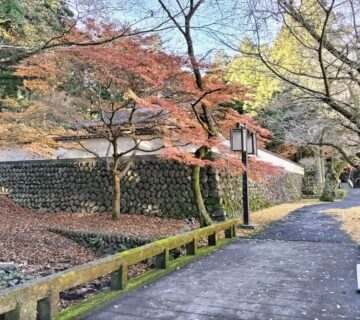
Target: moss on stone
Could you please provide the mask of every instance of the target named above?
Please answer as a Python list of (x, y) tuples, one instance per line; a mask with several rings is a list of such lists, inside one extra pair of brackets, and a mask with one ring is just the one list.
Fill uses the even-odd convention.
[(241, 211), (242, 213), (242, 200), (241, 202), (236, 199), (232, 200), (229, 193), (228, 192), (224, 192), (223, 197), (223, 207), (225, 212), (227, 216), (227, 218), (238, 218), (240, 214)]
[(59, 319), (64, 320), (70, 319), (74, 319), (79, 316), (88, 312), (110, 301), (114, 298), (120, 295), (118, 291), (107, 291), (98, 294), (94, 297), (88, 300), (87, 300), (83, 303), (72, 306), (67, 309), (61, 313), (60, 314)]
[(344, 189), (337, 189), (336, 192), (336, 199), (338, 200), (342, 199), (348, 195), (348, 190)]
[(261, 209), (267, 208), (274, 204), (272, 204), (272, 203), (260, 195), (255, 193), (251, 193), (253, 194), (250, 194), (250, 210), (253, 211), (257, 211)]
[(219, 202), (219, 198), (211, 197), (209, 197), (205, 199), (205, 204), (208, 205), (217, 205)]

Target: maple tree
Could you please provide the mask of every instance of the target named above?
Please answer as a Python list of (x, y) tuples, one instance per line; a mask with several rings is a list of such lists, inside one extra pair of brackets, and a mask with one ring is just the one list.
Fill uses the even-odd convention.
[[(218, 105), (225, 102), (232, 102), (235, 98), (243, 100), (246, 96), (246, 90), (242, 87), (226, 84), (223, 80), (224, 76), (221, 69), (204, 76), (202, 68), (207, 67), (206, 65), (202, 65), (195, 53), (194, 42), (192, 36), (192, 21), (205, 1), (201, 0), (186, 2), (177, 1), (173, 6), (169, 3), (162, 0), (157, 1), (184, 39), (188, 62), (192, 70), (193, 76), (196, 86), (194, 101), (191, 105), (191, 110), (201, 129), (196, 142), (197, 149), (193, 155), (172, 154), (176, 160), (181, 161), (183, 157), (187, 157), (186, 161), (193, 164), (192, 186), (194, 198), (198, 209), (201, 225), (204, 226), (212, 224), (212, 220), (207, 212), (201, 192), (200, 173), (201, 166), (212, 166), (222, 169), (231, 169), (235, 173), (249, 168), (244, 168), (238, 156), (231, 154), (229, 148), (223, 146), (221, 142), (224, 136), (228, 136), (228, 132), (239, 123), (246, 124), (249, 130), (259, 135), (260, 144), (265, 143), (262, 137), (267, 136), (269, 132), (256, 125), (250, 116), (243, 115), (230, 108), (219, 110)], [(212, 151), (217, 148), (221, 152), (225, 152), (226, 156), (219, 158), (212, 159)], [(274, 174), (275, 170), (268, 164), (264, 164), (263, 168), (270, 168)], [(256, 160), (252, 159), (253, 167), (256, 167)]]
[[(197, 78), (187, 71), (187, 61), (180, 57), (163, 53), (153, 46), (155, 38), (140, 36), (119, 39), (106, 44), (93, 47), (86, 46), (82, 47), (59, 48), (49, 53), (41, 54), (27, 60), (17, 71), (17, 75), (24, 78), (24, 83), (29, 90), (63, 90), (70, 86), (74, 95), (81, 98), (88, 107), (100, 115), (98, 125), (85, 125), (80, 122), (77, 128), (88, 133), (99, 135), (110, 143), (112, 155), (110, 166), (114, 184), (113, 211), (114, 220), (120, 218), (120, 180), (129, 168), (134, 155), (139, 151), (152, 151), (164, 148), (161, 156), (194, 166), (192, 181), (194, 197), (196, 201), (202, 226), (212, 224), (211, 219), (206, 211), (201, 194), (199, 175), (201, 167), (212, 166), (221, 169), (231, 168), (236, 174), (244, 169), (238, 156), (232, 153), (224, 143), (225, 138), (238, 121), (247, 124), (249, 129), (260, 134), (260, 143), (265, 143), (263, 137), (269, 133), (254, 123), (251, 117), (242, 115), (231, 109), (224, 110), (217, 107), (220, 103), (245, 94), (244, 89), (236, 86), (225, 85), (218, 74), (210, 74), (204, 77)], [(86, 33), (82, 30), (75, 30), (69, 37), (85, 40), (95, 34), (100, 38), (110, 38), (119, 31), (111, 26), (97, 24), (89, 20)], [(132, 147), (126, 150), (119, 150), (118, 137), (126, 136), (134, 141)], [(161, 139), (161, 145), (145, 150), (141, 143)], [(184, 145), (192, 145), (198, 150), (193, 154), (183, 150)], [(116, 119), (119, 112), (127, 117), (120, 124)], [(211, 153), (212, 150), (219, 150), (222, 156), (213, 157)], [(127, 163), (123, 168), (119, 167), (121, 158)], [(268, 164), (269, 172), (274, 169)], [(126, 154), (131, 156), (125, 159)]]
[[(107, 163), (113, 179), (113, 219), (120, 219), (120, 181), (130, 167), (133, 159), (138, 151), (151, 152), (161, 149), (163, 145), (147, 148), (144, 143), (169, 136), (169, 128), (174, 120), (186, 122), (186, 114), (175, 104), (170, 103), (158, 97), (158, 93), (163, 91), (167, 81), (176, 81), (176, 75), (183, 73), (179, 69), (179, 59), (154, 51), (151, 46), (153, 39), (140, 36), (117, 41), (105, 46), (59, 49), (49, 54), (39, 55), (29, 60), (17, 71), (17, 75), (29, 78), (23, 82), (29, 90), (38, 90), (45, 91), (54, 88), (63, 88), (70, 84), (78, 83), (78, 90), (73, 93), (84, 100), (88, 108), (99, 115), (98, 122), (78, 122), (76, 126), (80, 134), (84, 132), (98, 136), (104, 139), (109, 143), (108, 154), (112, 153), (111, 157), (103, 159), (92, 150), (88, 148), (77, 139), (79, 144), (102, 161), (113, 160)], [(105, 26), (98, 26), (89, 22), (88, 29), (104, 37), (110, 36), (115, 31)], [(133, 144), (129, 147), (124, 149), (119, 142), (119, 138), (125, 136), (132, 140)], [(171, 133), (172, 137), (168, 139), (168, 143), (179, 134)], [(124, 167), (120, 167), (120, 162), (123, 158)], [(178, 132), (182, 129), (177, 124)], [(84, 36), (81, 32), (78, 36)]]

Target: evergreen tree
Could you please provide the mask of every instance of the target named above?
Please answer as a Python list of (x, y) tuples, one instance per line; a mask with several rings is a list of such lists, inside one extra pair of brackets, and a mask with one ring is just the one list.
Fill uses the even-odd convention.
[[(0, 0), (0, 44), (2, 46), (0, 50), (0, 57), (12, 55), (15, 56), (23, 50), (23, 46), (31, 46), (48, 41), (50, 39), (64, 32), (71, 21), (72, 14), (66, 5), (65, 1), (61, 0)], [(11, 68), (4, 66), (0, 70), (0, 111), (7, 110), (18, 111), (24, 107), (24, 99), (27, 95), (20, 79), (14, 75)]]

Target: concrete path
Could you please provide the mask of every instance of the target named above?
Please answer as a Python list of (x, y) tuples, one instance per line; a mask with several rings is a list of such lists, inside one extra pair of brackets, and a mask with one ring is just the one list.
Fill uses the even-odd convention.
[(360, 294), (356, 293), (356, 263), (360, 263), (360, 247), (353, 244), (349, 238), (340, 229), (340, 224), (332, 217), (318, 212), (328, 208), (345, 208), (360, 205), (360, 190), (352, 190), (347, 198), (341, 202), (307, 207), (293, 212), (288, 218), (273, 225), (255, 239), (241, 239), (213, 254), (168, 275), (152, 284), (118, 299), (85, 318), (90, 320), (107, 319), (121, 320), (148, 319), (209, 320), (207, 319), (285, 320), (360, 319)]

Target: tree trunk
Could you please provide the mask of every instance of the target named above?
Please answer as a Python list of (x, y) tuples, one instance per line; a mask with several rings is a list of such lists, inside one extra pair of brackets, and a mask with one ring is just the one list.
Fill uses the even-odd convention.
[[(194, 200), (197, 208), (201, 227), (205, 227), (210, 225), (214, 223), (213, 222), (206, 209), (203, 197), (202, 196), (201, 190), (200, 173), (200, 166), (194, 166), (193, 168), (192, 181), (192, 188)], [(206, 157), (208, 151), (206, 147), (201, 147), (195, 153), (196, 157), (201, 158), (199, 159)]]
[(324, 159), (323, 152), (320, 146), (319, 148), (318, 165), (318, 185), (321, 187), (318, 189), (322, 190), (324, 189), (325, 181), (325, 176)]
[(320, 198), (321, 201), (332, 202), (335, 200), (336, 194), (337, 183), (337, 179), (336, 175), (334, 171), (332, 160), (327, 160), (325, 166), (325, 182), (322, 194)]
[(116, 168), (112, 170), (113, 186), (113, 193), (112, 212), (112, 219), (115, 220), (119, 220), (120, 218), (120, 198), (121, 194), (120, 181), (120, 175)]

